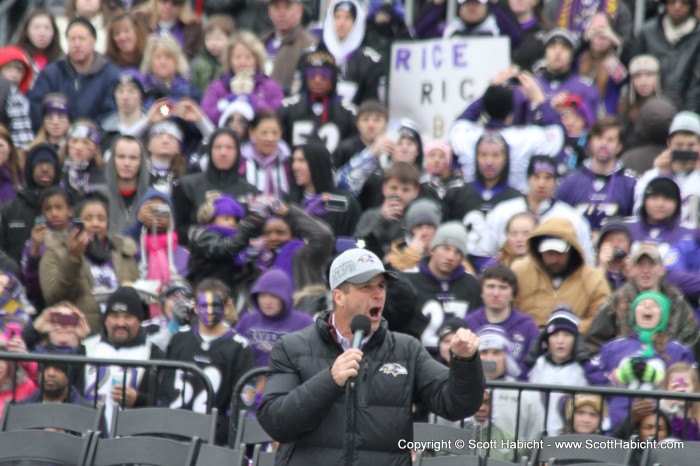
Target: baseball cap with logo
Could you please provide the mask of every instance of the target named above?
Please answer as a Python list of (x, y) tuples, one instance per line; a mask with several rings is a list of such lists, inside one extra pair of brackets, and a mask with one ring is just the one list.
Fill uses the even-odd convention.
[(375, 254), (368, 250), (359, 248), (354, 248), (345, 251), (336, 258), (331, 265), (329, 275), (329, 281), (330, 289), (333, 290), (345, 282), (357, 285), (367, 283), (379, 274), (383, 274), (387, 280), (397, 280), (399, 275), (395, 272), (386, 270), (381, 260)]
[(662, 263), (662, 259), (658, 249), (656, 245), (649, 243), (642, 243), (635, 247), (632, 254), (632, 263), (637, 264), (643, 257), (647, 257), (655, 263), (659, 264)]

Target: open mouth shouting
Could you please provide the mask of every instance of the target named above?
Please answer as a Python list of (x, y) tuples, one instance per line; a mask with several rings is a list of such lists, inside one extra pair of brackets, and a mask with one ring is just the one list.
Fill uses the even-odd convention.
[(370, 320), (373, 322), (377, 322), (380, 321), (381, 317), (382, 307), (378, 306), (377, 306), (370, 308), (369, 313)]

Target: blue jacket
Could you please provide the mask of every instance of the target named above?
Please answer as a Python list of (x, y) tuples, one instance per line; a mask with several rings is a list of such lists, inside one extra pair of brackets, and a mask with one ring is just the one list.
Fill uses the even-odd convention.
[(36, 133), (42, 125), (43, 115), (41, 102), (45, 95), (51, 92), (59, 92), (65, 94), (70, 102), (69, 111), (69, 117), (71, 121), (81, 118), (89, 118), (95, 120), (99, 124), (103, 118), (116, 110), (116, 104), (114, 100), (114, 92), (118, 79), (118, 67), (100, 53), (95, 52), (92, 68), (86, 73), (78, 73), (70, 62), (67, 56), (60, 59), (48, 65), (39, 75), (32, 89), (28, 94), (30, 102), (30, 114), (33, 128)]

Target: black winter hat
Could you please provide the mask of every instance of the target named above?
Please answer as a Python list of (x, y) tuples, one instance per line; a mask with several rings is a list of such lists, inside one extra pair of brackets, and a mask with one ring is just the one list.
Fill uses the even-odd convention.
[(142, 321), (144, 320), (144, 315), (142, 303), (137, 291), (134, 288), (126, 286), (121, 286), (110, 295), (107, 300), (105, 313), (105, 317), (114, 312), (126, 312), (135, 316)]

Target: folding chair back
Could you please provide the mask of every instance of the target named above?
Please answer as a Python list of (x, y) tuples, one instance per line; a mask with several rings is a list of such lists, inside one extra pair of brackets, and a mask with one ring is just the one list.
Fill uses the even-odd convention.
[(156, 466), (192, 466), (195, 462), (199, 439), (195, 437), (190, 442), (186, 443), (164, 438), (143, 436), (141, 437), (124, 437), (109, 439), (96, 438), (93, 444), (85, 466), (111, 466), (129, 464), (136, 464)]
[(82, 465), (89, 450), (92, 439), (93, 433), (89, 431), (82, 436), (78, 436), (61, 432), (41, 430), (18, 430), (0, 433), (0, 463), (12, 461), (28, 460), (68, 466)]
[(418, 451), (415, 464), (418, 466), (481, 466), (481, 459), (479, 456), (471, 455), (455, 455), (436, 457), (424, 457), (422, 451)]
[(468, 449), (469, 442), (474, 440), (478, 437), (479, 429), (471, 426), (463, 428), (426, 423), (413, 423), (413, 440), (423, 442), (430, 441), (441, 445), (441, 451), (445, 451), (455, 455), (474, 454), (473, 449)]
[(235, 440), (233, 444), (237, 446), (243, 444), (250, 445), (273, 442), (273, 440), (264, 430), (257, 419), (246, 416), (247, 411), (241, 410), (239, 414)]
[(210, 466), (217, 465), (238, 466), (242, 466), (245, 458), (244, 449), (233, 450), (228, 448), (224, 448), (211, 445), (205, 444), (200, 446), (200, 449), (194, 466)]
[(0, 425), (0, 431), (8, 431), (34, 429), (54, 428), (81, 434), (87, 431), (95, 431), (100, 430), (100, 426), (104, 413), (104, 404), (96, 408), (70, 403), (56, 403), (16, 404), (7, 402)]
[(179, 440), (189, 440), (197, 436), (202, 442), (213, 444), (215, 437), (217, 414), (216, 408), (212, 409), (212, 414), (196, 413), (188, 410), (163, 408), (140, 408), (115, 411), (112, 420), (112, 426), (110, 433), (111, 438), (143, 435), (158, 436), (172, 436)]

